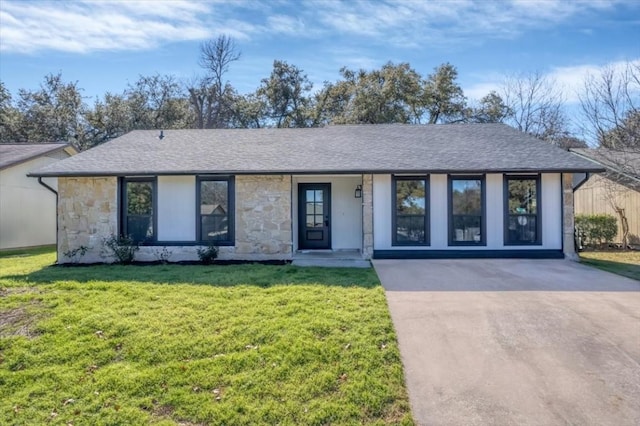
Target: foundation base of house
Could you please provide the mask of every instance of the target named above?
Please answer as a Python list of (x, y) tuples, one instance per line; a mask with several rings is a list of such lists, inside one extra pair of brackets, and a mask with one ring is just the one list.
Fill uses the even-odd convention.
[(565, 255), (561, 250), (374, 250), (373, 259), (442, 259), (503, 258), (526, 259), (564, 259)]

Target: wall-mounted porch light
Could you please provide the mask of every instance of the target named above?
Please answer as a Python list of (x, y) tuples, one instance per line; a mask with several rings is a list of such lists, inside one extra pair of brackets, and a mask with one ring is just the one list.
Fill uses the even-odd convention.
[(355, 191), (355, 198), (362, 198), (362, 185), (357, 185)]

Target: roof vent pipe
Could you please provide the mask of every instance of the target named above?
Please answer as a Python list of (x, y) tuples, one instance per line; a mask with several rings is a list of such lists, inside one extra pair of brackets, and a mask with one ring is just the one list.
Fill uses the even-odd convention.
[(158, 137), (161, 141), (164, 137), (163, 130), (161, 130), (159, 135)]

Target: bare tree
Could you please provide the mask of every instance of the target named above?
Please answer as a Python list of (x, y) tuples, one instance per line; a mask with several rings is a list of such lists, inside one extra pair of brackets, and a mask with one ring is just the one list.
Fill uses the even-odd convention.
[(508, 77), (505, 82), (501, 94), (505, 104), (511, 113), (505, 121), (522, 131), (552, 143), (556, 144), (560, 138), (567, 136), (567, 119), (563, 111), (564, 96), (554, 80), (538, 72), (531, 74)]
[(632, 196), (640, 190), (640, 177), (637, 172), (630, 172), (629, 169), (622, 169), (619, 165), (635, 165), (636, 169), (640, 168), (640, 153), (635, 153), (624, 151), (613, 150), (605, 148), (599, 148), (588, 151), (581, 151), (585, 153), (588, 152), (589, 157), (597, 161), (604, 166), (606, 170), (595, 183), (601, 190), (599, 198), (601, 202), (608, 204), (617, 217), (619, 222), (622, 247), (626, 249), (629, 245), (634, 236), (630, 235), (627, 213), (635, 213), (633, 210)]
[(585, 125), (583, 129), (586, 134), (601, 146), (616, 150), (630, 149), (635, 152), (640, 151), (640, 61), (627, 63), (622, 69), (610, 67), (603, 69), (599, 74), (587, 76), (584, 83), (584, 90), (580, 98)]
[(186, 83), (186, 87), (189, 99), (189, 103), (193, 113), (194, 119), (194, 126), (199, 129), (214, 128), (214, 121), (217, 117), (214, 111), (217, 107), (216, 96), (214, 88), (208, 85), (205, 79), (198, 77), (193, 77), (192, 80)]
[(241, 54), (236, 48), (234, 41), (226, 35), (221, 35), (216, 39), (208, 40), (201, 45), (199, 64), (208, 73), (202, 78), (198, 78), (187, 84), (187, 89), (190, 103), (194, 111), (198, 128), (217, 128), (228, 127), (232, 119), (232, 101), (235, 95), (235, 91), (231, 85), (224, 80), (231, 63), (240, 59)]
[(604, 188), (603, 197), (615, 212), (620, 222), (621, 232), (621, 242), (624, 249), (628, 248), (629, 242), (629, 227), (624, 200), (628, 197), (632, 190), (610, 179), (604, 179), (602, 180)]
[(228, 72), (230, 63), (239, 60), (241, 56), (241, 52), (237, 51), (234, 40), (225, 35), (221, 35), (215, 40), (212, 39), (205, 42), (201, 45), (201, 52), (199, 65), (210, 73), (209, 79), (220, 88), (222, 88), (224, 75)]
[(603, 164), (609, 165), (617, 173), (605, 173), (605, 176), (615, 181), (627, 182), (627, 185), (606, 185), (604, 197), (617, 214), (622, 228), (623, 247), (627, 249), (627, 242), (629, 230), (627, 216), (622, 201), (629, 190), (626, 186), (639, 188), (640, 176), (640, 61), (627, 62), (622, 68), (607, 67), (595, 75), (588, 75), (584, 82), (584, 90), (580, 97), (584, 126), (583, 131), (601, 147), (598, 151)]

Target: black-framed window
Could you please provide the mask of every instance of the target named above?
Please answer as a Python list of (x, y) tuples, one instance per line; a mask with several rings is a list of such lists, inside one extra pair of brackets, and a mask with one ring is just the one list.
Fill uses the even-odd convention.
[(120, 196), (121, 202), (121, 215), (120, 234), (132, 238), (135, 242), (143, 244), (155, 242), (157, 235), (157, 190), (156, 192), (157, 182), (156, 178), (132, 178), (121, 178), (121, 192)]
[(234, 245), (234, 181), (233, 177), (213, 177), (201, 176), (197, 178), (197, 217), (196, 221), (197, 225), (197, 241), (208, 244), (212, 243), (216, 245)]
[(419, 245), (429, 245), (430, 241), (429, 224), (429, 181), (427, 176), (393, 176), (392, 183), (393, 212), (392, 217), (392, 245), (406, 245), (410, 246)]
[(542, 240), (541, 235), (540, 196), (541, 198), (540, 181), (540, 176), (510, 176), (506, 175), (504, 178), (504, 185), (505, 227), (504, 241), (505, 245), (540, 245)]
[(483, 174), (482, 176), (449, 176), (448, 182), (449, 220), (449, 245), (486, 245), (486, 219), (485, 178)]

